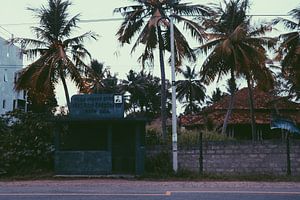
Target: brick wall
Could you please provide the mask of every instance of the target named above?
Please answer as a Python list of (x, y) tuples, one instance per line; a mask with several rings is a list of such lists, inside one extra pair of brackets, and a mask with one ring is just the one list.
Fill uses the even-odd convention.
[[(251, 141), (247, 141), (243, 142), (203, 142), (203, 169), (206, 173), (229, 174), (267, 174), (282, 175), (286, 174), (287, 161), (286, 156), (286, 144), (280, 141), (268, 141), (252, 143)], [(179, 148), (178, 155), (178, 162), (179, 168), (197, 172), (199, 171), (199, 151), (198, 147), (191, 147), (189, 148)], [(300, 175), (300, 141), (292, 141), (290, 146), (291, 166), (292, 175)]]

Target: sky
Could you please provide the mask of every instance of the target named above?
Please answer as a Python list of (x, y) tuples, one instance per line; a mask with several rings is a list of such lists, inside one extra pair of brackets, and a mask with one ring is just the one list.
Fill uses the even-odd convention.
[[(125, 78), (131, 68), (137, 71), (141, 70), (141, 65), (136, 61), (141, 52), (138, 49), (134, 54), (130, 55), (131, 45), (120, 46), (115, 35), (122, 21), (102, 21), (100, 22), (78, 23), (80, 28), (75, 32), (75, 36), (91, 30), (99, 35), (98, 41), (88, 41), (85, 43), (86, 47), (91, 53), (93, 58), (105, 63), (105, 65), (110, 66), (111, 71), (118, 74), (118, 78)], [(0, 36), (8, 39), (12, 33), (14, 37), (27, 37), (34, 38), (30, 28), (32, 26), (36, 26), (38, 21), (33, 15), (33, 13), (25, 8), (36, 8), (47, 4), (47, 0), (10, 0), (1, 2), (0, 23)], [(112, 0), (108, 1), (100, 0), (69, 0), (73, 3), (69, 11), (73, 15), (80, 13), (80, 20), (86, 20), (120, 18), (121, 16), (113, 13), (114, 8), (136, 4), (132, 1), (128, 0)], [(250, 0), (251, 6), (249, 14), (256, 15), (285, 15), (292, 9), (300, 6), (299, 0)], [(62, 87), (59, 85), (56, 91), (58, 102), (61, 106), (65, 104)], [(221, 1), (215, 0), (191, 0), (187, 1), (183, 0), (182, 2), (188, 2), (195, 4), (219, 3)], [(154, 68), (147, 69), (155, 75), (159, 76), (159, 64), (155, 60)], [(258, 21), (269, 20), (275, 17), (261, 17), (253, 17), (253, 20)], [(71, 94), (76, 93), (76, 89), (71, 83), (70, 88)], [(168, 66), (166, 70), (167, 79), (171, 75), (170, 68)], [(225, 87), (225, 83), (217, 83), (218, 86)], [(284, 30), (278, 30), (274, 35), (280, 34)], [(25, 65), (31, 62), (27, 60), (23, 60)], [(198, 63), (202, 62), (203, 58), (199, 57)], [(198, 64), (196, 69), (200, 71), (200, 64)], [(213, 85), (209, 90), (212, 90), (217, 86)], [(195, 42), (193, 47), (198, 46)], [(177, 76), (177, 79), (181, 77)]]

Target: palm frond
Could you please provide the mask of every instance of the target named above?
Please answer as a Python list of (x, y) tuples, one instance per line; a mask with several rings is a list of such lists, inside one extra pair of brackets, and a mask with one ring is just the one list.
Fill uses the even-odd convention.
[(272, 22), (273, 25), (277, 25), (278, 23), (282, 23), (287, 29), (294, 30), (298, 27), (300, 27), (298, 26), (300, 25), (295, 22), (291, 20), (279, 17), (279, 18), (274, 19)]
[(37, 48), (42, 47), (46, 47), (47, 45), (47, 43), (46, 42), (35, 39), (27, 38), (13, 38), (9, 40), (8, 41), (9, 44), (14, 44), (19, 43), (23, 49), (27, 48), (28, 46), (32, 46)]
[(145, 66), (145, 64), (147, 60), (151, 63), (153, 63), (154, 60), (153, 49), (146, 44), (145, 47), (144, 51), (140, 57), (138, 59), (139, 62), (142, 63), (143, 69)]
[(26, 48), (28, 49), (22, 51), (22, 53), (26, 54), (29, 59), (32, 59), (38, 56), (38, 55), (42, 55), (49, 49), (43, 48), (34, 48), (30, 49)]
[(209, 16), (213, 14), (213, 13), (212, 9), (206, 6), (202, 5), (191, 5), (188, 3), (182, 3), (178, 4), (173, 4), (175, 5), (171, 7), (173, 8), (175, 14), (182, 15), (190, 15), (188, 16), (196, 15)]
[(68, 57), (65, 64), (66, 64), (67, 71), (70, 73), (68, 73), (70, 76), (71, 80), (75, 83), (78, 88), (83, 89), (84, 87), (84, 82), (82, 78), (82, 73), (80, 73), (80, 71), (73, 63)]
[[(91, 55), (89, 51), (81, 44), (77, 44), (79, 45), (73, 45), (71, 48), (71, 52), (72, 56), (75, 56), (81, 59), (85, 59), (88, 56), (91, 60)], [(74, 59), (75, 61), (78, 59)]]
[(133, 53), (138, 45), (141, 43), (145, 44), (147, 43), (150, 48), (155, 48), (157, 46), (158, 42), (157, 36), (156, 33), (156, 28), (152, 26), (148, 26), (148, 23), (141, 32), (133, 46), (131, 50), (131, 53)]
[(215, 39), (217, 40), (208, 41), (208, 42), (204, 44), (199, 47), (195, 48), (194, 52), (195, 51), (197, 53), (203, 53), (207, 55), (209, 51), (215, 48), (215, 47), (223, 42), (223, 39)]
[(225, 75), (229, 72), (231, 65), (230, 66), (220, 52), (220, 47), (217, 46), (207, 57), (204, 62), (201, 68), (200, 73), (200, 80), (207, 85), (209, 84), (215, 80), (216, 77), (218, 81), (223, 75)]
[[(195, 53), (194, 52), (190, 47), (186, 39), (176, 26), (174, 26), (174, 33), (175, 45), (175, 49), (176, 55), (175, 53), (176, 65), (177, 67), (181, 66), (182, 60), (184, 57), (190, 60), (191, 61), (195, 61), (196, 59)], [(168, 42), (168, 46), (170, 46), (170, 29), (168, 29), (168, 31), (164, 34), (165, 40), (166, 41)]]
[(131, 5), (133, 6), (128, 6), (116, 8), (114, 9), (113, 13), (120, 13), (124, 16), (126, 16), (128, 12), (131, 12), (135, 10), (142, 10), (143, 8), (143, 6), (141, 5)]
[(141, 28), (144, 24), (144, 20), (143, 19), (137, 20), (139, 21), (134, 22), (130, 20), (125, 20), (121, 25), (118, 31), (117, 32), (118, 39), (121, 43), (122, 44), (126, 43), (130, 43), (131, 39)]
[(32, 31), (36, 34), (36, 37), (40, 40), (42, 40), (46, 42), (51, 43), (53, 40), (53, 38), (50, 32), (40, 27), (31, 27)]
[(77, 23), (79, 20), (79, 18), (80, 14), (78, 14), (76, 15), (69, 20), (64, 27), (61, 33), (61, 35), (65, 37), (69, 37), (72, 29), (75, 28), (77, 28)]
[(98, 35), (95, 33), (91, 31), (90, 31), (88, 32), (87, 32), (79, 36), (74, 37), (69, 39), (66, 39), (63, 43), (63, 45), (68, 46), (77, 45), (82, 43), (87, 39), (92, 39), (97, 40)]
[(261, 36), (266, 34), (267, 32), (271, 32), (273, 29), (272, 24), (262, 24), (261, 26), (257, 28), (253, 28), (253, 30), (252, 30), (247, 33), (250, 37)]
[(177, 15), (173, 15), (174, 19), (175, 19), (179, 22), (183, 22), (184, 24), (184, 29), (189, 30), (191, 34), (192, 37), (197, 39), (199, 41), (197, 42), (203, 43), (204, 40), (208, 38), (207, 37), (203, 27), (200, 26), (200, 25), (193, 21), (182, 17)]

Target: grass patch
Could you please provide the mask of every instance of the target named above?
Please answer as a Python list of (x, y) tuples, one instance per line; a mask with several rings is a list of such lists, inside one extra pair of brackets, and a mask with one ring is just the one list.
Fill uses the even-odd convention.
[(0, 181), (19, 181), (36, 180), (44, 180), (57, 179), (54, 176), (54, 172), (52, 171), (39, 171), (28, 174), (19, 174), (10, 176), (8, 175), (4, 175), (0, 176)]
[(287, 176), (283, 175), (263, 174), (235, 174), (231, 175), (217, 174), (213, 174), (205, 173), (201, 175), (201, 174), (184, 170), (179, 170), (178, 173), (169, 173), (163, 174), (151, 173), (147, 173), (137, 179), (141, 180), (162, 181), (243, 181), (264, 182), (300, 182), (300, 176)]

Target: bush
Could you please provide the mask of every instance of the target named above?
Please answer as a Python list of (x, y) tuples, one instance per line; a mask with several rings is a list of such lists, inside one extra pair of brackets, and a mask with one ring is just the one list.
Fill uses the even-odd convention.
[(155, 174), (159, 175), (160, 176), (169, 176), (172, 172), (172, 166), (171, 159), (171, 155), (167, 152), (161, 151), (163, 152), (158, 153), (158, 154), (146, 157), (145, 165), (145, 169), (146, 173)]
[[(199, 142), (200, 130), (185, 130), (178, 133), (178, 145), (183, 146), (194, 146), (199, 144)], [(235, 140), (232, 138), (230, 138), (217, 132), (218, 131), (203, 129), (205, 130), (201, 130), (203, 134), (202, 137), (204, 142), (205, 141), (224, 141)]]
[(44, 171), (53, 169), (53, 156), (54, 148), (53, 144), (52, 125), (49, 121), (49, 116), (45, 114), (26, 113), (18, 111), (14, 111), (5, 115), (4, 118), (6, 122), (5, 128), (1, 129), (0, 140), (0, 173), (8, 175), (21, 175), (39, 171)]
[(161, 133), (156, 131), (152, 129), (147, 129), (146, 131), (145, 138), (145, 142), (146, 146), (162, 145), (163, 144), (162, 137)]

